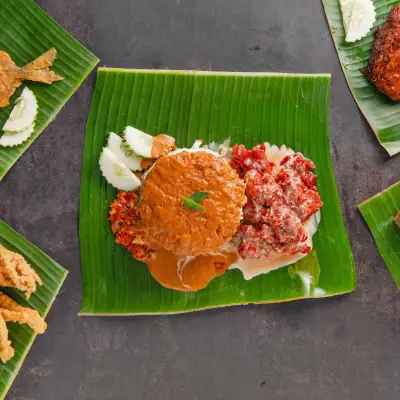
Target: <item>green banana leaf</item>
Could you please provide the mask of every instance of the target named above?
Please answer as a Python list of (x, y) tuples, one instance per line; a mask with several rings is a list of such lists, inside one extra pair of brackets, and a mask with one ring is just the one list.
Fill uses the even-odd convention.
[(0, 128), (4, 125), (13, 107), (14, 102), (21, 92), (24, 86), (29, 87), (37, 97), (39, 105), (39, 111), (34, 131), (30, 138), (21, 145), (11, 148), (0, 147), (0, 181), (14, 164), (30, 145), (54, 118), (60, 110), (85, 79), (99, 61), (96, 57), (82, 46), (31, 0), (0, 0), (0, 50), (7, 52), (19, 67), (37, 58), (51, 48), (55, 47), (57, 51), (57, 57), (52, 68), (56, 73), (64, 77), (64, 81), (56, 82), (50, 85), (25, 81), (10, 100), (10, 106), (0, 109)]
[[(35, 293), (32, 294), (29, 300), (26, 300), (24, 293), (14, 289), (1, 287), (1, 291), (5, 293), (11, 297), (21, 305), (35, 309), (45, 318), (68, 272), (57, 263), (21, 236), (2, 221), (0, 219), (0, 244), (10, 250), (21, 254), (31, 265), (41, 278), (43, 285), (38, 287)], [(0, 400), (5, 397), (23, 362), (36, 336), (36, 334), (25, 324), (7, 323), (9, 331), (9, 338), (15, 351), (14, 357), (5, 364), (0, 362)]]
[(373, 33), (376, 27), (382, 25), (386, 20), (390, 10), (400, 2), (400, 0), (373, 0), (376, 9), (377, 19), (371, 32), (364, 38), (354, 43), (347, 43), (345, 40), (345, 34), (339, 0), (321, 0), (324, 6), (327, 19), (332, 35), (347, 82), (356, 102), (375, 133), (380, 143), (387, 151), (392, 156), (400, 151), (400, 103), (394, 103), (388, 99), (366, 80), (361, 71), (367, 66), (371, 51), (373, 39)]
[[(126, 314), (175, 313), (236, 304), (278, 302), (307, 297), (320, 297), (349, 292), (355, 288), (355, 273), (352, 253), (343, 221), (329, 154), (328, 121), (329, 99), (331, 79), (329, 75), (297, 75), (266, 73), (230, 73), (105, 69), (101, 67), (98, 71), (96, 85), (86, 131), (81, 188), (80, 235), (83, 281), (82, 315), (101, 314), (105, 315)], [(314, 240), (314, 252), (304, 261), (290, 270), (286, 267), (246, 281), (239, 270), (232, 270), (212, 281), (208, 287), (196, 293), (181, 293), (161, 287), (150, 275), (145, 265), (133, 259), (129, 253), (116, 244), (107, 219), (109, 205), (116, 195), (116, 190), (106, 183), (99, 170), (98, 161), (108, 131), (121, 132), (129, 124), (151, 134), (167, 133), (177, 139), (178, 147), (191, 146), (195, 139), (202, 139), (206, 143), (213, 141), (221, 142), (230, 136), (233, 143), (243, 143), (248, 147), (267, 141), (278, 145), (285, 144), (316, 162), (320, 194), (325, 204), (322, 210), (322, 220)], [(312, 288), (304, 284), (301, 277), (305, 270), (314, 276)]]
[(394, 218), (400, 210), (400, 181), (392, 186), (359, 205), (359, 208), (377, 244), (379, 251), (391, 273), (399, 289), (400, 289), (400, 229), (395, 223)]

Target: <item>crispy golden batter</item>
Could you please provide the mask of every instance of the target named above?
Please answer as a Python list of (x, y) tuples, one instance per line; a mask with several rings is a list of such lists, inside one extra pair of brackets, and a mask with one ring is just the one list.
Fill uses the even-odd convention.
[(9, 105), (9, 99), (14, 93), (17, 88), (21, 85), (22, 81), (27, 80), (50, 84), (55, 81), (63, 80), (64, 78), (56, 74), (48, 68), (52, 66), (52, 65), (56, 57), (56, 49), (53, 48), (48, 51), (35, 60), (22, 67), (18, 67), (7, 53), (3, 51), (0, 51), (0, 108)]
[(0, 245), (0, 286), (12, 287), (24, 291), (27, 299), (29, 299), (30, 295), (36, 290), (36, 283), (42, 285), (41, 279), (28, 263), (25, 260), (22, 256), (7, 249), (4, 246)]
[(21, 324), (24, 323), (28, 324), (36, 333), (41, 334), (45, 331), (47, 327), (46, 323), (36, 310), (30, 309), (32, 308), (23, 307), (6, 295), (0, 292), (0, 315), (5, 321), (10, 322), (17, 322)]
[(4, 320), (2, 316), (0, 314), (0, 360), (4, 363), (6, 362), (14, 356), (14, 350), (11, 345), (11, 341), (8, 340), (8, 331), (5, 320)]

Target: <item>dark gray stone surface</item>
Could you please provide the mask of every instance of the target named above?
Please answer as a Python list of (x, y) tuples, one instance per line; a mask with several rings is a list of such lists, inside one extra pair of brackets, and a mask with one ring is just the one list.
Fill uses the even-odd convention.
[(68, 269), (70, 274), (48, 317), (49, 328), (45, 335), (38, 337), (8, 396), (9, 400), (87, 400), (130, 399), (160, 400), (259, 399), (310, 400), (333, 399), (394, 400), (400, 398), (400, 307), (399, 294), (356, 207), (358, 203), (398, 181), (400, 156), (390, 159), (380, 147), (353, 100), (347, 87), (330, 36), (320, 0), (37, 0), (38, 4), (101, 59), (101, 65), (120, 67), (253, 71), (332, 72), (331, 138), (332, 155), (346, 226), (349, 232), (357, 267), (357, 290), (351, 294), (326, 300), (304, 301), (273, 305), (238, 307), (178, 316), (119, 318), (77, 318), (81, 296), (81, 272), (78, 235), (78, 215), (81, 162), (85, 125), (94, 84), (94, 76), (90, 77), (0, 184), (0, 217)]

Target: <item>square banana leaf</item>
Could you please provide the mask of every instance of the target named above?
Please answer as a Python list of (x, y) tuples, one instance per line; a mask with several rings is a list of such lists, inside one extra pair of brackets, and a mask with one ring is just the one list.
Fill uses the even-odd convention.
[[(330, 296), (351, 291), (355, 288), (355, 273), (352, 252), (344, 225), (329, 153), (328, 118), (331, 75), (298, 75), (267, 73), (238, 73), (182, 71), (130, 70), (100, 68), (97, 74), (97, 80), (86, 130), (81, 189), (80, 224), (80, 235), (83, 283), (83, 295), (81, 315), (118, 315), (176, 313), (237, 304), (279, 302), (308, 297)], [(229, 136), (233, 143), (242, 143), (249, 147), (266, 141), (279, 145), (285, 144), (311, 158), (317, 166), (319, 191), (325, 204), (322, 209), (322, 220), (314, 239), (314, 252), (295, 265), (279, 269), (246, 281), (239, 270), (230, 270), (212, 281), (206, 289), (193, 293), (183, 293), (163, 288), (150, 275), (145, 264), (135, 260), (121, 246), (116, 244), (107, 219), (109, 205), (117, 193), (102, 176), (97, 163), (108, 131), (121, 132), (128, 124), (153, 135), (166, 133), (176, 138), (178, 147), (191, 146), (195, 139), (202, 139), (204, 143), (221, 142)], [(303, 270), (314, 277), (312, 284), (308, 286), (301, 278)]]
[(400, 210), (400, 181), (382, 192), (360, 204), (359, 208), (375, 240), (380, 253), (391, 273), (399, 289), (400, 289), (400, 227), (397, 226), (394, 218)]
[[(42, 281), (43, 285), (38, 287), (35, 293), (32, 294), (29, 300), (26, 300), (24, 293), (14, 289), (1, 287), (1, 291), (7, 294), (20, 304), (37, 310), (41, 316), (45, 317), (53, 303), (67, 274), (66, 270), (3, 222), (0, 219), (0, 244), (10, 250), (21, 254), (39, 275)], [(0, 362), (0, 400), (5, 397), (23, 362), (36, 336), (32, 329), (25, 324), (7, 323), (9, 334), (9, 339), (15, 351), (14, 357), (4, 364)]]
[(22, 85), (10, 99), (10, 106), (0, 109), (0, 137), (2, 134), (1, 128), (9, 116), (15, 101), (25, 86), (29, 87), (34, 93), (38, 101), (39, 109), (34, 132), (27, 141), (18, 146), (12, 147), (0, 147), (0, 181), (29, 146), (55, 117), (60, 110), (78, 88), (99, 61), (95, 56), (82, 46), (31, 0), (0, 0), (0, 50), (7, 52), (18, 67), (32, 61), (51, 48), (57, 48), (57, 58), (51, 68), (54, 72), (64, 77), (66, 79), (49, 85), (27, 81), (23, 81)]
[(400, 0), (373, 0), (376, 11), (376, 21), (373, 28), (366, 37), (353, 43), (347, 43), (345, 40), (345, 34), (339, 0), (322, 0), (328, 22), (345, 77), (356, 102), (373, 130), (380, 143), (391, 156), (400, 152), (400, 103), (393, 102), (388, 99), (366, 80), (361, 70), (367, 66), (371, 52), (374, 32), (375, 28), (382, 25), (386, 20), (391, 9), (396, 5), (400, 3)]

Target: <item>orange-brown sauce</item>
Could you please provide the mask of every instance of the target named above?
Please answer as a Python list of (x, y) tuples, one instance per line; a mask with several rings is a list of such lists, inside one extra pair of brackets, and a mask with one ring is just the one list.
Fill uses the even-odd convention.
[(153, 145), (151, 150), (151, 154), (152, 158), (158, 158), (161, 156), (165, 155), (169, 152), (175, 149), (176, 149), (176, 143), (174, 138), (165, 134), (161, 134), (154, 137)]
[(183, 258), (163, 249), (159, 249), (153, 253), (152, 259), (146, 263), (152, 276), (163, 286), (172, 289), (180, 291), (189, 292), (197, 291), (206, 287), (212, 279), (222, 274), (234, 263), (237, 258), (237, 253), (223, 253), (215, 255), (203, 255), (195, 257), (189, 257)]

